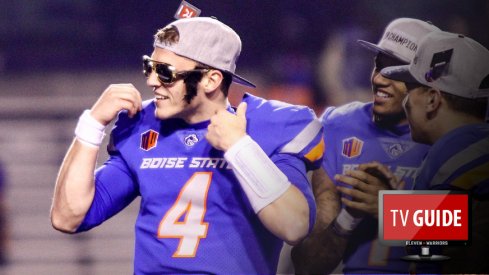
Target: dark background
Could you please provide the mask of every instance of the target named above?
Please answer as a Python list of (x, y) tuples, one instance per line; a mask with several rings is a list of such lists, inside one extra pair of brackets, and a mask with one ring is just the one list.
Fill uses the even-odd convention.
[[(470, 1), (448, 0), (443, 1), (423, 0), (400, 1), (384, 0), (373, 1), (359, 0), (261, 1), (257, 0), (241, 1), (193, 0), (189, 2), (202, 10), (201, 16), (215, 16), (236, 30), (243, 40), (243, 48), (237, 71), (260, 76), (267, 83), (297, 83), (307, 86), (319, 103), (326, 104), (324, 87), (319, 86), (317, 73), (318, 59), (328, 40), (336, 33), (346, 39), (345, 50), (349, 54), (341, 61), (353, 65), (337, 80), (356, 86), (368, 87), (369, 83), (370, 59), (365, 60), (366, 53), (356, 45), (355, 41), (362, 38), (376, 43), (388, 22), (398, 17), (412, 17), (431, 21), (442, 29), (462, 33), (475, 39), (487, 47), (489, 43), (489, 1), (477, 0)], [(23, 73), (44, 73), (52, 71), (73, 72), (96, 70), (126, 70), (139, 69), (141, 56), (152, 52), (152, 37), (156, 30), (171, 22), (181, 0), (112, 1), (108, 0), (38, 0), (34, 1), (22, 0), (12, 1), (2, 0), (0, 22), (0, 76)]]
[[(0, 194), (0, 217), (4, 216), (5, 222), (0, 228), (0, 275), (32, 274), (46, 275), (59, 274), (84, 275), (131, 274), (133, 258), (134, 224), (139, 208), (139, 199), (107, 222), (89, 232), (73, 236), (60, 233), (51, 228), (49, 211), (58, 170), (66, 151), (73, 139), (73, 132), (79, 115), (93, 104), (105, 88), (112, 83), (133, 83), (145, 99), (153, 97), (152, 90), (146, 87), (141, 65), (141, 55), (151, 54), (154, 32), (172, 21), (181, 0), (0, 0), (0, 165), (5, 173)], [(411, 17), (431, 21), (441, 29), (464, 34), (475, 39), (487, 47), (489, 43), (489, 1), (475, 0), (405, 0), (313, 0), (305, 1), (293, 0), (271, 1), (192, 0), (188, 2), (203, 10), (201, 16), (215, 16), (234, 29), (241, 37), (243, 48), (237, 69), (238, 73), (256, 83), (258, 87), (250, 92), (269, 98), (275, 98), (312, 107), (319, 116), (327, 105), (337, 105), (353, 100), (369, 100), (371, 96), (369, 79), (374, 55), (357, 45), (357, 38), (377, 42), (387, 24), (397, 17)], [(290, 263), (286, 260), (278, 267), (281, 273), (290, 273)], [(101, 150), (99, 165), (107, 158), (105, 150)], [(245, 89), (239, 85), (232, 85), (231, 89)]]

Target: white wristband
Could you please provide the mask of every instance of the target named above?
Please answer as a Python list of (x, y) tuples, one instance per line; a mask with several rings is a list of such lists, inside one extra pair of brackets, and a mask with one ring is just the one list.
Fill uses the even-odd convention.
[(250, 202), (256, 214), (263, 208), (277, 199), (286, 191), (291, 184), (288, 180), (287, 176), (275, 165), (262, 149), (250, 136), (246, 135), (230, 148), (224, 155), (225, 159), (231, 166), (235, 174)]
[(345, 208), (342, 208), (339, 213), (335, 220), (335, 225), (337, 225), (341, 228), (336, 228), (345, 233), (351, 233), (357, 226), (362, 220), (364, 218), (356, 218), (351, 215)]
[(76, 138), (85, 144), (96, 146), (100, 146), (105, 136), (104, 130), (106, 126), (105, 126), (99, 122), (90, 115), (90, 110), (85, 110), (80, 117), (78, 121), (77, 125), (75, 129), (75, 134)]

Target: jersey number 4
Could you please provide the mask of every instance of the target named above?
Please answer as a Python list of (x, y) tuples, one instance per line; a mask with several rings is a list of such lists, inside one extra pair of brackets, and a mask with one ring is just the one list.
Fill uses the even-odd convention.
[(207, 237), (208, 223), (204, 222), (204, 218), (206, 211), (207, 196), (212, 177), (212, 172), (195, 172), (192, 176), (185, 184), (181, 190), (174, 204), (167, 212), (160, 222), (158, 230), (158, 238), (179, 238), (179, 244), (172, 257), (195, 257), (199, 245), (200, 239)]

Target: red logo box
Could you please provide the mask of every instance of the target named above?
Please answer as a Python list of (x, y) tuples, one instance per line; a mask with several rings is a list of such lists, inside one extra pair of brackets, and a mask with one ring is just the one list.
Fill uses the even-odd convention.
[(405, 243), (408, 241), (469, 241), (469, 221), (469, 194), (455, 193), (448, 191), (407, 191), (393, 190), (391, 191), (381, 191), (379, 198), (379, 239), (386, 244), (393, 244), (401, 241)]
[(196, 17), (200, 15), (201, 11), (200, 9), (196, 7), (185, 1), (182, 1), (174, 16), (176, 19), (187, 18)]

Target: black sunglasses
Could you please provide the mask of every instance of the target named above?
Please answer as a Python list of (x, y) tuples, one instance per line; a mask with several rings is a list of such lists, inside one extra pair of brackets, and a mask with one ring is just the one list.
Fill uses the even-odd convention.
[(149, 56), (145, 55), (143, 57), (143, 74), (148, 78), (153, 70), (156, 72), (159, 81), (163, 84), (171, 84), (181, 79), (184, 79), (194, 72), (205, 72), (210, 70), (207, 68), (197, 68), (192, 70), (184, 71), (177, 72), (175, 67), (169, 64), (152, 60), (151, 60)]

